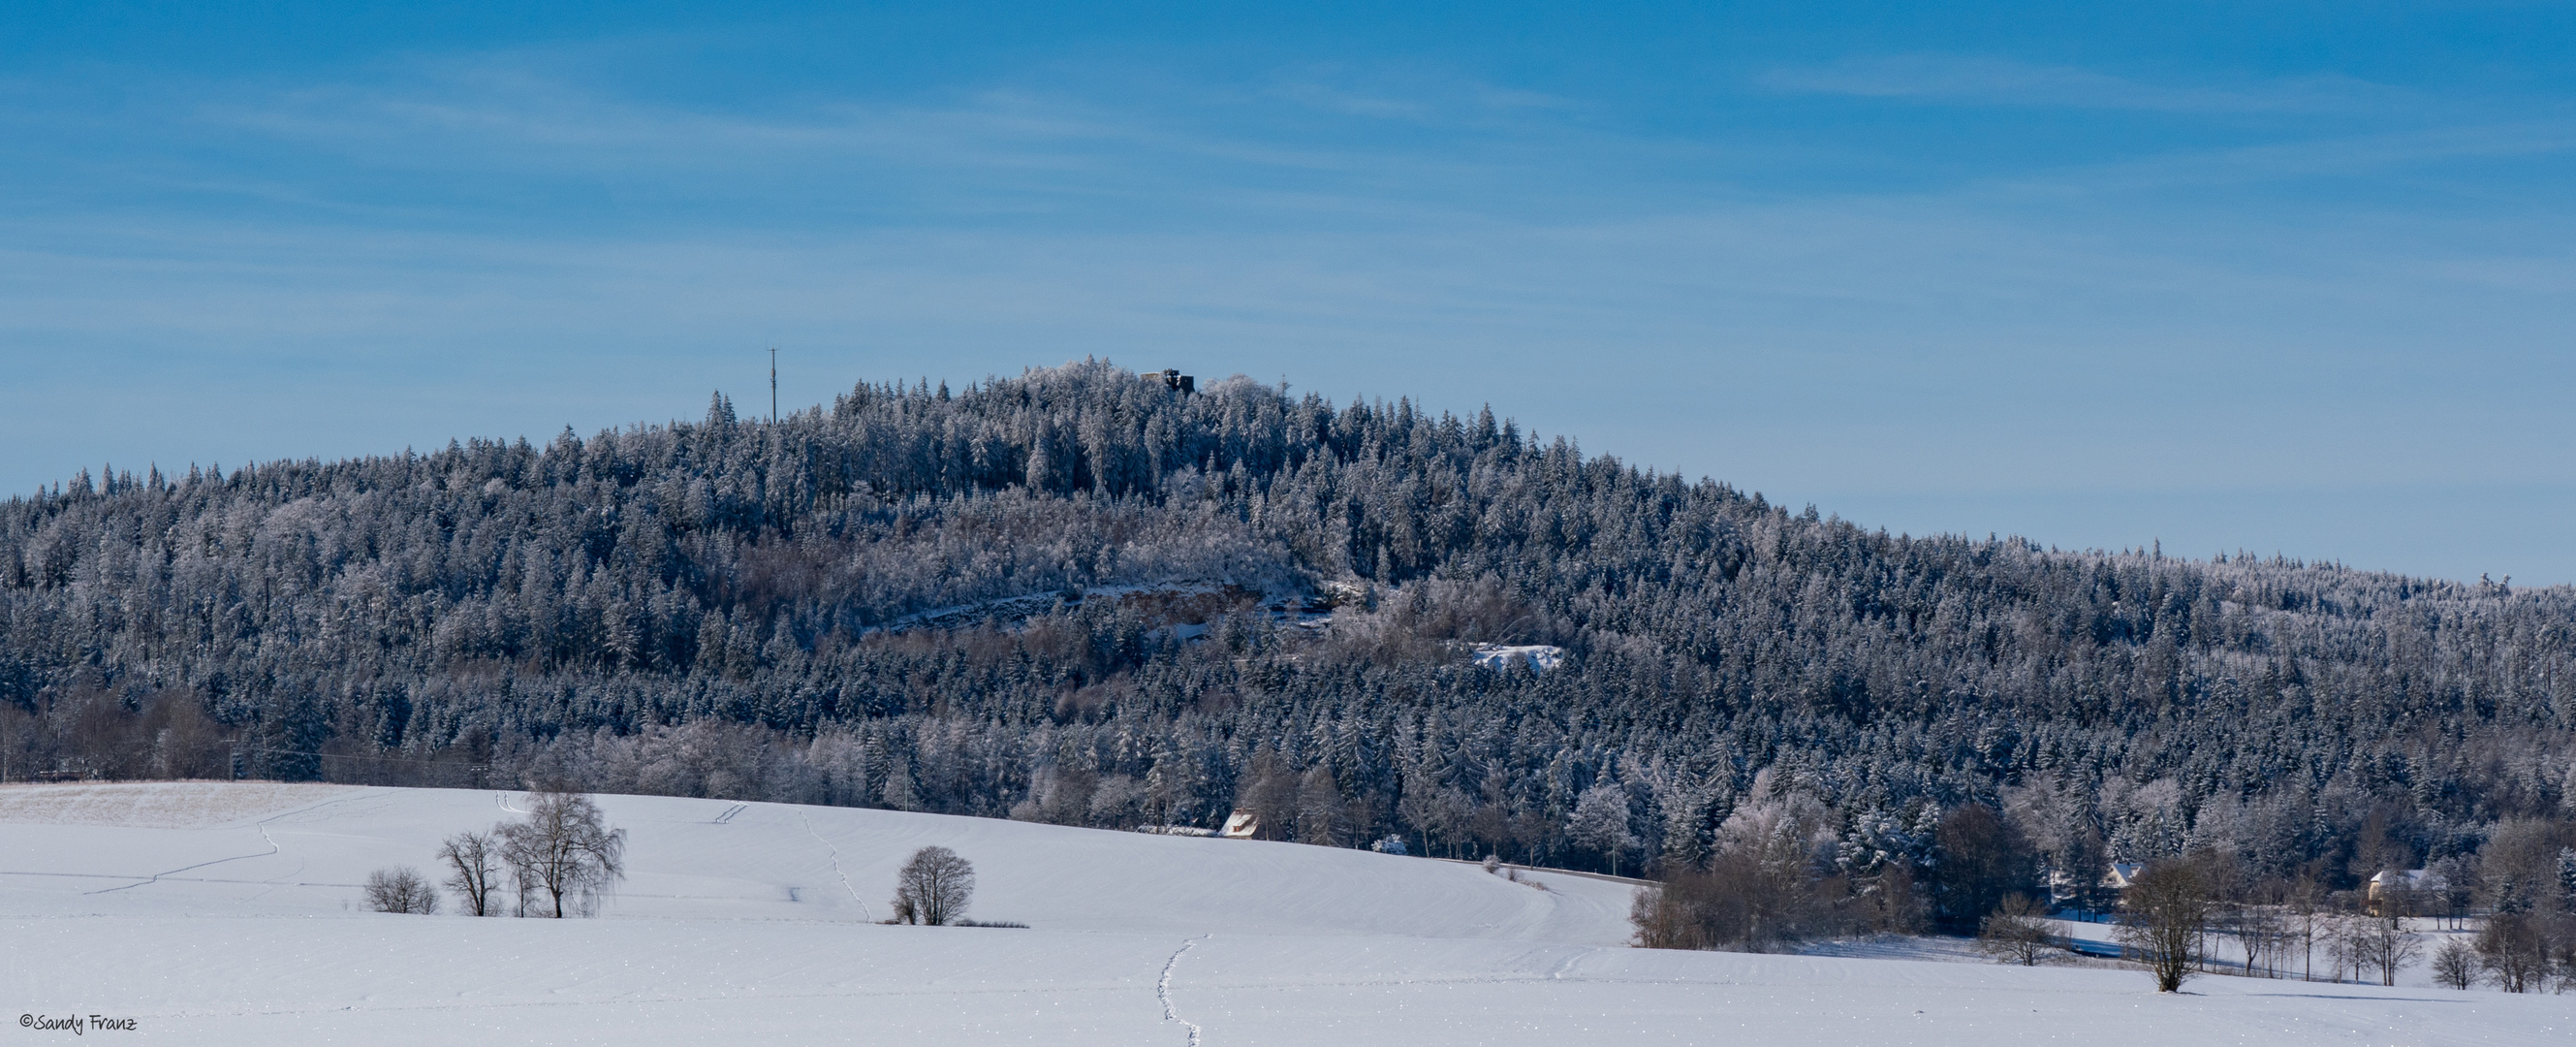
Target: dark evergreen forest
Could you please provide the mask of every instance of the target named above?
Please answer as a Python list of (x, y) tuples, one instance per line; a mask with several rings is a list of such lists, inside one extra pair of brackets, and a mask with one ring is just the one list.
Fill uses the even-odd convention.
[[(1416, 851), (1596, 868), (1697, 864), (1754, 807), (1802, 810), (1829, 861), (1855, 876), (1926, 856), (1944, 813), (1986, 803), (2057, 867), (2212, 850), (2262, 874), (2348, 886), (2373, 871), (2472, 856), (2502, 827), (2576, 815), (2576, 591), (2456, 584), (2289, 561), (2050, 551), (2019, 540), (1888, 536), (1706, 481), (1640, 470), (1494, 419), (1428, 413), (1404, 400), (1341, 405), (1236, 378), (1192, 393), (1095, 361), (967, 386), (871, 385), (774, 423), (741, 419), (719, 395), (702, 421), (364, 459), (80, 478), (0, 505), (0, 776), (251, 777), (481, 787), (547, 782), (601, 790), (861, 805), (1094, 825), (1215, 824), (1237, 805), (1261, 810), (1273, 836), (1353, 847), (1397, 834)], [(1476, 662), (1478, 643), (1561, 646), (1556, 667)]]

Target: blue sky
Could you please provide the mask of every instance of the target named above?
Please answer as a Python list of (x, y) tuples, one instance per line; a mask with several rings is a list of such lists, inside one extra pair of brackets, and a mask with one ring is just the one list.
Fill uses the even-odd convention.
[(2278, 553), (2451, 578), (2576, 583), (2576, 346), (2576, 8), (2535, 4), (1662, 6), (1388, 5), (559, 5), (534, 13), (489, 6), (17, 4), (0, 16), (0, 486), (25, 492), (81, 469), (339, 456), (698, 415), (710, 389), (765, 400), (765, 345), (780, 347), (786, 404), (811, 405), (863, 378), (972, 378), (1087, 356), (1470, 410), (1481, 404), (1645, 466), (1716, 478), (1890, 531), (2022, 534), (2052, 546)]

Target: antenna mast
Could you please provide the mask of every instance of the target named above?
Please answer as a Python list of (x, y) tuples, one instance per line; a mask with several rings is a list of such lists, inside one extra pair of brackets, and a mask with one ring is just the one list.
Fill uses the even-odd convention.
[(772, 390), (772, 404), (771, 421), (774, 426), (777, 421), (777, 380), (776, 357), (777, 348), (773, 345), (768, 349), (771, 357), (770, 378)]

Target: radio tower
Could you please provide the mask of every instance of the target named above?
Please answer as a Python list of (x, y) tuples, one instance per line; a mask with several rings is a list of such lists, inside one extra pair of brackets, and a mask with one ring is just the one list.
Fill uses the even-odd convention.
[(772, 404), (771, 421), (774, 427), (777, 421), (777, 389), (776, 348), (773, 344), (769, 349), (771, 360), (770, 377), (772, 390)]

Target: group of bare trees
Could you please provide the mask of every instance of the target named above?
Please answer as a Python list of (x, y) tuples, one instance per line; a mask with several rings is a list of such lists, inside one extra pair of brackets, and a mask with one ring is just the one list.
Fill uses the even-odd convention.
[[(558, 790), (531, 791), (524, 821), (498, 823), (492, 830), (459, 832), (442, 842), (437, 858), (448, 874), (444, 883), (471, 916), (561, 917), (596, 914), (600, 902), (624, 875), (625, 830), (609, 828), (599, 807), (588, 795)], [(975, 924), (966, 917), (976, 882), (972, 863), (942, 845), (918, 849), (898, 872), (891, 923), (939, 926)], [(439, 894), (417, 870), (406, 867), (376, 871), (363, 888), (369, 908), (384, 913), (433, 914), (439, 909)]]
[[(2475, 980), (2486, 980), (2505, 992), (2520, 993), (2554, 989), (2561, 992), (2576, 988), (2576, 913), (2545, 913), (2526, 911), (2499, 913), (2489, 918), (2467, 951), (2475, 958), (2475, 976), (2456, 979), (2442, 969), (2446, 957), (2437, 956), (2437, 977), (2464, 989)], [(2466, 966), (2465, 958), (2448, 958), (2453, 966)]]
[[(2400, 972), (2428, 956), (2425, 936), (2416, 930), (2405, 897), (2385, 898), (2370, 911), (2341, 910), (2305, 891), (2270, 900), (2228, 894), (2215, 870), (2224, 866), (2204, 856), (2155, 864), (2136, 877), (2123, 896), (2120, 939), (2128, 955), (2151, 968), (2162, 991), (2173, 991), (2195, 971), (2213, 969), (2208, 945), (2217, 938), (2234, 940), (2246, 975), (2280, 975), (2296, 958), (2299, 977), (2395, 983)], [(2430, 970), (2435, 983), (2462, 990), (2485, 984), (2513, 993), (2576, 989), (2576, 913), (2530, 903), (2523, 908), (2489, 913), (2473, 938), (2451, 936), (2429, 952)]]
[[(603, 812), (588, 795), (551, 789), (529, 792), (525, 821), (497, 823), (491, 830), (459, 832), (442, 842), (436, 858), (448, 873), (444, 885), (458, 896), (467, 915), (563, 918), (569, 915), (595, 915), (601, 902), (624, 875), (625, 830), (608, 828)], [(380, 912), (434, 914), (439, 897), (417, 870), (402, 868), (376, 872), (365, 887), (369, 907)]]
[(2395, 915), (2346, 914), (2335, 917), (2326, 941), (2329, 952), (2335, 961), (2338, 981), (2343, 970), (2349, 969), (2356, 981), (2366, 981), (2375, 975), (2380, 984), (2393, 986), (2398, 972), (2423, 956), (2424, 947), (2421, 936), (2410, 929), (2405, 918)]
[(1655, 948), (1765, 952), (1786, 946), (1811, 936), (1835, 930), (1836, 912), (1815, 884), (1758, 850), (1722, 851), (1709, 870), (1682, 870), (1669, 875), (1659, 888), (1639, 890), (1632, 905), (1631, 917), (1640, 946)]
[[(2400, 972), (2427, 957), (2427, 939), (2415, 929), (2423, 911), (2456, 912), (2464, 903), (2450, 896), (2488, 899), (2506, 907), (2487, 916), (2474, 942), (2455, 938), (2430, 956), (2436, 981), (2464, 989), (2485, 982), (2512, 993), (2576, 987), (2576, 849), (2556, 844), (2566, 833), (2554, 823), (2531, 823), (2526, 832), (2504, 832), (2483, 863), (2454, 863), (2446, 885), (2366, 897), (2358, 891), (2327, 891), (2315, 882), (2253, 876), (2231, 856), (2209, 850), (2156, 862), (2133, 874), (2118, 898), (2121, 952), (2149, 969), (2160, 991), (2174, 991), (2198, 972), (2371, 981), (2394, 986)], [(1847, 845), (1836, 852), (1821, 805), (1792, 791), (1760, 791), (1721, 827), (1715, 852), (1695, 867), (1667, 863), (1662, 884), (1639, 892), (1631, 911), (1638, 944), (1649, 947), (1767, 951), (1813, 935), (1935, 927), (1978, 934), (1978, 947), (2001, 962), (2038, 965), (2067, 951), (2034, 880), (2031, 848), (1989, 807), (1965, 805), (1940, 818), (1921, 863), (1890, 859), (1873, 866), (1850, 860)]]
[(1765, 777), (1757, 783), (1755, 795), (1720, 824), (1714, 847), (1700, 864), (1666, 861), (1662, 884), (1638, 891), (1630, 914), (1639, 945), (1654, 948), (1772, 951), (1815, 936), (1856, 932), (1921, 930), (1927, 909), (1910, 863), (1899, 860), (1838, 861), (1833, 815), (1814, 795)]
[(2212, 941), (2231, 940), (2241, 955), (2239, 973), (2250, 976), (2279, 976), (2294, 947), (2300, 952), (2302, 976), (2314, 977), (2317, 954), (2325, 955), (2329, 975), (2340, 982), (2348, 970), (2357, 981), (2375, 976), (2384, 985), (2394, 985), (2397, 973), (2423, 954), (2422, 940), (2398, 913), (2335, 912), (2302, 895), (2273, 902), (2230, 890), (2224, 863), (2202, 855), (2156, 863), (2135, 876), (2121, 898), (2119, 939), (2127, 956), (2147, 966), (2161, 991), (2173, 992), (2196, 972), (2221, 969), (2212, 959)]

